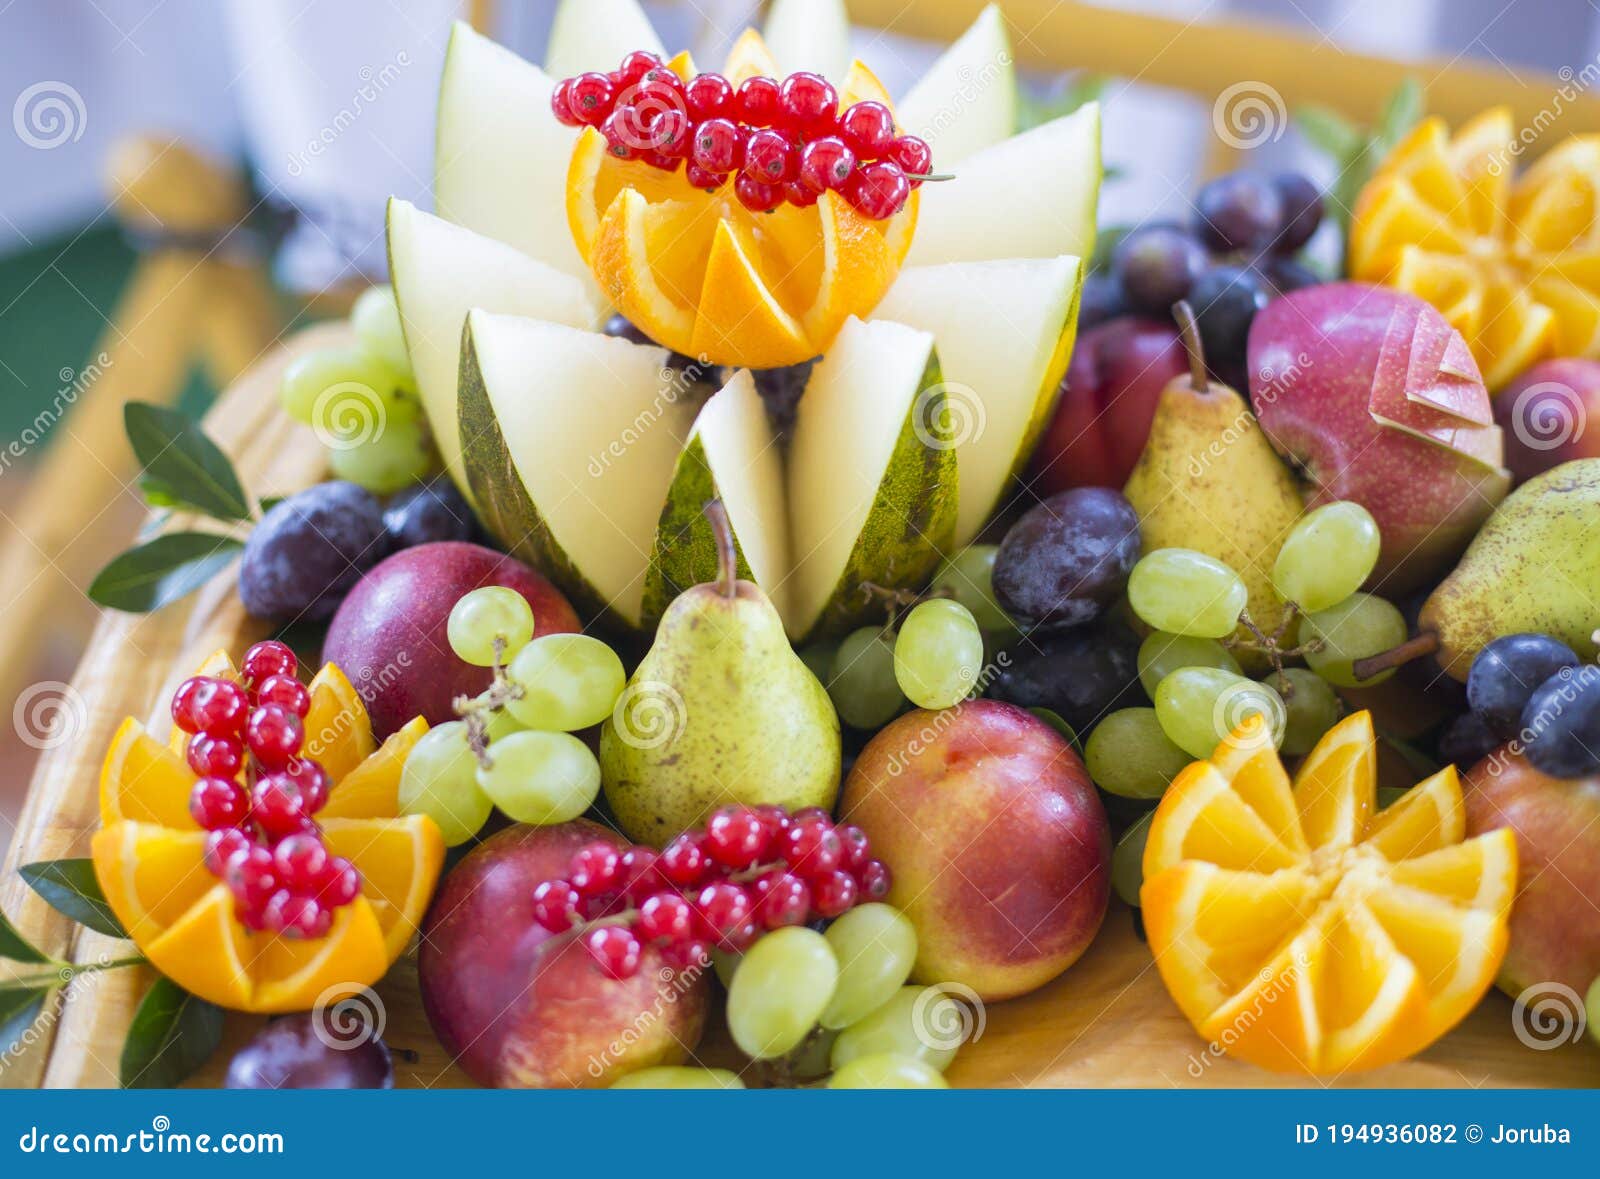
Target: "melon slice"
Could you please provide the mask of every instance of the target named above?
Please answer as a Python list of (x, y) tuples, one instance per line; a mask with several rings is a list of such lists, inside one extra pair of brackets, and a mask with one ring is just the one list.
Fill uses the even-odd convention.
[[(1071, 113), (975, 153), (958, 163), (953, 181), (923, 184), (916, 232), (905, 265), (910, 266), (1004, 258), (1090, 257), (1094, 245), (1097, 200), (1101, 177), (1099, 105), (1090, 103)], [(934, 150), (935, 168), (944, 168), (937, 145)]]
[(573, 276), (524, 255), (512, 247), (423, 212), (404, 200), (390, 199), (387, 223), (390, 272), (413, 370), (436, 443), (452, 479), (466, 491), (458, 424), (457, 389), (462, 328), (472, 306), (499, 313), (522, 315), (579, 328), (594, 327), (601, 312), (588, 296), (593, 287)]
[(902, 587), (920, 585), (932, 572), (952, 538), (957, 508), (956, 458), (933, 336), (901, 324), (851, 318), (813, 371), (799, 405), (790, 445), (787, 505), (794, 567), (789, 594), (791, 636), (798, 640), (841, 631), (871, 616), (882, 617), (883, 605), (863, 590), (863, 583)]
[(635, 50), (651, 51), (666, 60), (668, 55), (637, 0), (561, 0), (553, 19), (545, 58), (546, 70), (555, 79), (570, 77), (585, 71), (608, 72), (617, 68), (624, 56)]
[(954, 544), (964, 546), (980, 531), (1032, 449), (1046, 423), (1069, 360), (1075, 333), (1081, 264), (1077, 257), (956, 263), (905, 269), (873, 314), (876, 318), (897, 321), (934, 335), (955, 440), (959, 474), (959, 499)]
[(842, 0), (773, 0), (764, 28), (764, 40), (783, 73), (813, 70), (837, 84), (848, 74), (851, 62), (849, 17)]
[(441, 81), (436, 126), (434, 185), (435, 210), (445, 219), (512, 246), (528, 256), (593, 284), (591, 274), (573, 243), (566, 216), (565, 172), (578, 131), (558, 123), (549, 106), (554, 83), (542, 70), (457, 21), (448, 44)]
[(951, 44), (895, 107), (897, 124), (906, 131), (926, 139), (932, 147), (936, 171), (944, 172), (976, 153), (1010, 138), (1015, 133), (1017, 92), (1014, 58), (1004, 19), (997, 4), (989, 4), (961, 37)]
[(665, 350), (547, 322), (474, 310), (468, 314), (463, 346), (459, 410), (464, 462), (472, 494), (486, 525), (513, 554), (531, 562), (556, 581), (582, 612), (608, 612), (626, 627), (640, 625), (645, 578), (665, 497), (695, 409), (676, 382)]
[(691, 586), (716, 579), (718, 566), (715, 537), (703, 510), (709, 500), (721, 498), (727, 513), (738, 553), (739, 575), (760, 585), (781, 615), (786, 617), (787, 579), (790, 568), (781, 450), (750, 371), (740, 369), (701, 409), (677, 465), (662, 513), (645, 594), (644, 616), (648, 624), (658, 620), (674, 596)]

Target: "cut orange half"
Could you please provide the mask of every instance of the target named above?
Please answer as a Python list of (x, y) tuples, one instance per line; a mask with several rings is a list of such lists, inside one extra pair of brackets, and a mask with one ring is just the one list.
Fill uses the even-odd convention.
[(1465, 814), (1454, 766), (1423, 781), (1382, 812), (1375, 809), (1376, 749), (1369, 714), (1360, 711), (1329, 730), (1289, 782), (1258, 718), (1251, 718), (1208, 759), (1185, 768), (1169, 787), (1151, 821), (1143, 865), (1142, 914), (1159, 972), (1170, 994), (1199, 1033), (1228, 1054), (1276, 1071), (1327, 1076), (1382, 1066), (1420, 1051), (1462, 1020), (1492, 984), (1507, 946), (1509, 913), (1518, 880), (1515, 842), (1502, 830), (1464, 842)]

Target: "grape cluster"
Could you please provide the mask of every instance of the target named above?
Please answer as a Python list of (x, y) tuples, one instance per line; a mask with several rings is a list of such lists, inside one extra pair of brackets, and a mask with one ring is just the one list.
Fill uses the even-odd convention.
[(1469, 671), (1467, 699), (1478, 732), (1488, 734), (1473, 751), (1481, 756), (1501, 741), (1511, 741), (1537, 770), (1557, 778), (1580, 778), (1600, 772), (1600, 667), (1585, 664), (1568, 645), (1546, 634), (1526, 633), (1497, 637), (1477, 653)]
[(814, 807), (792, 813), (770, 806), (727, 806), (715, 812), (702, 829), (682, 833), (659, 852), (642, 844), (622, 849), (604, 841), (587, 845), (573, 854), (566, 877), (541, 882), (533, 894), (533, 917), (547, 931), (577, 935), (601, 970), (614, 979), (626, 979), (637, 973), (644, 945), (659, 946), (670, 963), (681, 969), (708, 964), (713, 948), (740, 954), (751, 947), (762, 932), (840, 916), (859, 903), (886, 897), (891, 883), (887, 866), (873, 858), (866, 834), (852, 825), (836, 827), (827, 812)]
[(546, 826), (576, 818), (592, 805), (600, 789), (600, 767), (592, 750), (574, 734), (608, 718), (625, 686), (625, 671), (617, 654), (602, 641), (583, 634), (557, 633), (534, 638), (535, 620), (526, 598), (510, 588), (491, 586), (470, 591), (454, 604), (447, 623), (447, 638), (455, 654), (470, 665), (494, 668), (495, 681), (478, 697), (456, 701), (460, 719), (433, 727), (413, 748), (401, 773), (400, 798), (402, 813), (432, 816), (450, 846), (462, 844), (477, 834), (495, 807), (517, 822)]
[(192, 818), (207, 832), (205, 865), (229, 885), (240, 921), (249, 928), (311, 939), (327, 934), (337, 909), (352, 902), (360, 892), (362, 878), (350, 860), (329, 853), (314, 817), (326, 802), (332, 783), (323, 767), (303, 752), (310, 694), (297, 678), (298, 660), (284, 644), (271, 641), (251, 646), (242, 663), (243, 683), (215, 677), (192, 677), (179, 686), (170, 703), (174, 724), (188, 735), (184, 756), (199, 778), (189, 798)]
[(753, 212), (770, 212), (785, 202), (798, 207), (812, 206), (824, 192), (836, 191), (867, 219), (886, 220), (901, 211), (914, 188), (931, 177), (932, 153), (924, 139), (897, 134), (891, 110), (881, 103), (862, 100), (840, 111), (838, 92), (825, 78), (805, 70), (782, 78), (748, 77), (736, 86), (720, 74), (702, 73), (685, 82), (653, 53), (638, 51), (628, 54), (615, 72), (587, 72), (559, 82), (550, 101), (556, 118), (566, 125), (598, 128), (612, 156), (671, 172), (683, 166), (686, 180), (696, 188), (714, 192), (732, 181), (735, 198)]

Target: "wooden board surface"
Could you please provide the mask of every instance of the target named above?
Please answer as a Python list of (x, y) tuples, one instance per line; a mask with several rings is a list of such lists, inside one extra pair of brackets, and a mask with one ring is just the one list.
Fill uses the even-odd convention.
[[(956, 1085), (996, 1086), (1252, 1087), (1306, 1083), (1269, 1074), (1209, 1051), (1167, 997), (1128, 909), (1115, 901), (1100, 935), (1085, 957), (1058, 980), (1034, 994), (975, 1013), (976, 1040), (963, 1048), (947, 1076)], [(204, 654), (225, 645), (237, 656), (263, 632), (241, 612), (230, 574), (183, 602), (150, 617), (106, 613), (72, 683), (86, 705), (80, 738), (47, 752), (41, 760), (0, 881), (0, 905), (40, 947), (82, 963), (127, 951), (126, 944), (72, 927), (27, 891), (15, 874), (17, 864), (84, 853), (97, 820), (97, 767), (118, 722), (129, 713), (165, 727), (161, 702)], [(1333, 1083), (1383, 1087), (1600, 1086), (1600, 1051), (1590, 1042), (1541, 1051), (1527, 1047), (1513, 1034), (1512, 1001), (1496, 992), (1461, 1026), (1417, 1059)], [(114, 1086), (123, 1033), (151, 974), (143, 969), (110, 972), (74, 982), (59, 1009), (40, 1021), (32, 1047), (0, 1072), (0, 1086)], [(280, 494), (305, 485), (322, 475), (322, 454), (309, 430), (291, 423), (275, 407), (278, 378), (292, 355), (341, 339), (342, 327), (320, 327), (303, 333), (228, 391), (208, 420), (208, 431), (235, 456), (243, 480), (256, 494)], [(430, 1032), (417, 993), (413, 957), (406, 957), (379, 985), (385, 1039), (396, 1049), (400, 1085), (451, 1088), (468, 1083)], [(219, 1084), (231, 1049), (248, 1038), (260, 1019), (230, 1015), (224, 1046), (194, 1083)], [(713, 1028), (699, 1054), (709, 1064), (737, 1064), (723, 1033)]]

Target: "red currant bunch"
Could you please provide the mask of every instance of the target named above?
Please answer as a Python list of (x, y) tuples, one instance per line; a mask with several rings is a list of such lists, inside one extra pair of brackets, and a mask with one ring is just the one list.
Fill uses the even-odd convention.
[(581, 940), (599, 968), (611, 978), (626, 979), (637, 973), (645, 948), (656, 948), (677, 969), (704, 966), (713, 947), (743, 953), (764, 931), (837, 917), (857, 904), (885, 899), (892, 883), (888, 867), (872, 857), (869, 839), (858, 826), (836, 825), (826, 811), (814, 807), (790, 813), (777, 806), (729, 806), (716, 811), (702, 828), (682, 833), (659, 852), (641, 845), (622, 849), (601, 841), (580, 848), (569, 863), (566, 877), (541, 882), (532, 895), (533, 919), (551, 933), (570, 933)]
[(704, 73), (684, 82), (654, 54), (636, 50), (612, 73), (585, 73), (559, 82), (552, 95), (552, 112), (566, 126), (594, 126), (605, 136), (610, 154), (672, 172), (684, 166), (686, 180), (696, 188), (716, 192), (731, 183), (734, 197), (752, 212), (771, 212), (785, 202), (800, 208), (814, 205), (824, 192), (835, 191), (867, 219), (886, 220), (901, 211), (913, 189), (932, 177), (932, 149), (919, 137), (897, 134), (890, 108), (875, 101), (859, 101), (841, 110), (836, 88), (819, 74), (801, 70), (782, 79), (753, 76), (735, 86), (720, 74)]

